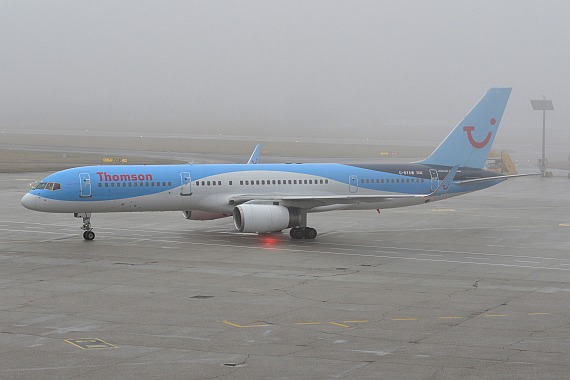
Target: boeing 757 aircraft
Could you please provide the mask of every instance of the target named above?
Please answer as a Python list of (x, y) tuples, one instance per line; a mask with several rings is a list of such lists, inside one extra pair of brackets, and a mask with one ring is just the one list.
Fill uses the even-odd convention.
[(55, 213), (71, 213), (83, 219), (83, 236), (87, 241), (95, 238), (91, 223), (92, 214), (110, 212), (181, 211), (187, 220), (206, 220), (233, 217), (235, 228), (241, 232), (268, 233), (290, 228), (290, 236), (294, 239), (314, 239), (318, 232), (307, 224), (307, 213), (337, 210), (372, 210), (417, 205), (444, 199), (493, 186), (512, 176), (501, 175), (483, 169), (497, 131), (512, 88), (491, 88), (433, 152), (429, 157), (419, 162), (404, 164), (353, 164), (323, 163), (299, 164), (258, 164), (259, 146), (247, 164), (235, 164), (90, 166), (68, 169), (49, 175), (23, 197), (21, 202), (27, 209)]

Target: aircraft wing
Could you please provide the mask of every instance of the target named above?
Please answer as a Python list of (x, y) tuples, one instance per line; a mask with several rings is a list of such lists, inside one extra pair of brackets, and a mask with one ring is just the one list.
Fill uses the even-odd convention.
[(233, 196), (229, 198), (229, 204), (233, 205), (237, 205), (245, 203), (257, 203), (278, 202), (287, 207), (295, 207), (307, 209), (324, 206), (343, 204), (378, 203), (399, 199), (425, 199), (427, 202), (432, 197), (440, 196), (446, 193), (452, 183), (454, 177), (457, 172), (459, 166), (455, 165), (449, 172), (436, 190), (428, 194), (397, 194), (375, 195), (359, 195), (355, 194), (343, 195), (268, 195), (246, 194)]
[(405, 195), (401, 194), (387, 195), (364, 195), (324, 196), (314, 195), (301, 196), (260, 195), (252, 194), (250, 195), (241, 195), (229, 197), (229, 203), (233, 205), (237, 205), (245, 203), (263, 203), (278, 202), (287, 207), (294, 207), (306, 209), (323, 206), (343, 204), (378, 203), (396, 199), (411, 198), (426, 198), (430, 195)]

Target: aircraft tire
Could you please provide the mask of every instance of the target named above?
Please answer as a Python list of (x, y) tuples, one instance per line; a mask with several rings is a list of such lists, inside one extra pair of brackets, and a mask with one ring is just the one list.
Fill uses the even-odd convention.
[(302, 229), (298, 227), (295, 227), (290, 230), (290, 234), (291, 238), (298, 240), (298, 239), (302, 239), (304, 234), (303, 233)]
[(90, 241), (94, 239), (95, 237), (95, 233), (92, 231), (85, 231), (83, 234), (84, 239)]
[(311, 240), (316, 238), (317, 234), (317, 233), (316, 229), (308, 227), (304, 230), (304, 237)]

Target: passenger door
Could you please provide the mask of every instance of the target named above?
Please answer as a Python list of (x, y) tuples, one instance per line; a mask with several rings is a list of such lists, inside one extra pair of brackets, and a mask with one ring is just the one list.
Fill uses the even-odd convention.
[(90, 175), (87, 173), (81, 173), (79, 174), (80, 182), (80, 197), (83, 198), (88, 198), (92, 196), (91, 187)]
[(352, 193), (356, 193), (358, 190), (359, 185), (358, 182), (358, 177), (355, 175), (350, 175), (349, 178), (349, 192)]
[(439, 177), (438, 173), (436, 169), (431, 169), (429, 170), (431, 179), (430, 187), (431, 191), (435, 191), (438, 188), (439, 184)]
[(192, 187), (191, 177), (189, 172), (182, 172), (180, 173), (181, 181), (181, 186), (180, 195), (184, 196), (188, 196), (192, 195), (192, 190), (191, 185)]

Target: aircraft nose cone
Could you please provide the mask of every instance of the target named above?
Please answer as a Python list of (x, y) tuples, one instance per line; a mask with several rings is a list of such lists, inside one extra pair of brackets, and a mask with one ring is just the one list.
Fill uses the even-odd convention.
[(24, 195), (21, 200), (21, 204), (26, 208), (30, 209), (31, 210), (35, 210), (36, 206), (36, 202), (37, 198), (36, 196), (29, 193), (28, 193)]

